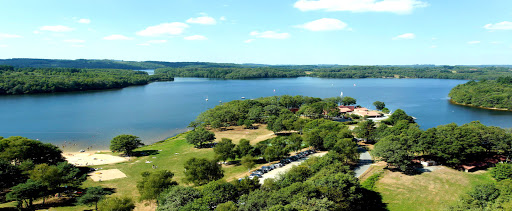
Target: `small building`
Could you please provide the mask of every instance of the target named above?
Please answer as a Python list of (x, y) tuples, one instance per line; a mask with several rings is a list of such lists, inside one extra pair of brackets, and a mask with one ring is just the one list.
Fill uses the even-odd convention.
[(359, 108), (355, 108), (353, 113), (354, 113), (360, 116), (365, 117), (363, 116), (372, 117), (382, 117), (383, 115), (384, 114), (374, 111), (370, 111), (366, 108), (363, 107)]
[(355, 108), (355, 106), (342, 106), (344, 105), (340, 106), (339, 105), (339, 109), (340, 113), (344, 113), (353, 112)]

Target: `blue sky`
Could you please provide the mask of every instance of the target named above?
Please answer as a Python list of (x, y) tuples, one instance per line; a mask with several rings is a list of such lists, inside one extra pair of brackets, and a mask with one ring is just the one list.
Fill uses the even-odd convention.
[(264, 0), (252, 1), (230, 0), (149, 0), (145, 1), (125, 0), (94, 0), (84, 1), (54, 0), (13, 1), (1, 0), (0, 5), (0, 58), (103, 59), (177, 61), (195, 61), (241, 63), (286, 64), (346, 64), (351, 65), (422, 64), (512, 64), (512, 1), (508, 0)]

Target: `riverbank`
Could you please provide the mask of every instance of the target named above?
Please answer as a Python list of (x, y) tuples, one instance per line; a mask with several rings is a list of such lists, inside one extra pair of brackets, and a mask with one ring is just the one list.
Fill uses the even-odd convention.
[(504, 111), (511, 111), (512, 113), (512, 109), (495, 108), (485, 107), (481, 106), (477, 106), (469, 104), (459, 103), (451, 99), (449, 99), (449, 102), (452, 104), (463, 106), (471, 107), (476, 108), (489, 110)]

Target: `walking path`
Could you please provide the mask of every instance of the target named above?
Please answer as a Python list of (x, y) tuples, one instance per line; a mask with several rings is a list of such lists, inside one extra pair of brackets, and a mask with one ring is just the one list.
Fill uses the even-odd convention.
[(360, 156), (359, 160), (358, 167), (355, 168), (354, 173), (355, 171), (355, 175), (358, 179), (364, 172), (366, 172), (370, 166), (373, 162), (370, 154), (367, 150), (361, 147), (357, 148), (360, 152)]

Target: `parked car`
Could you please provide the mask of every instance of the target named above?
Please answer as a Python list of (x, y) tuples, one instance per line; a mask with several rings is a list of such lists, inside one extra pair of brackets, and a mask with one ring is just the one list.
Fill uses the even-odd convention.
[(252, 177), (250, 176), (255, 177), (261, 178), (263, 176), (259, 174), (254, 174), (254, 173), (249, 176)]
[(258, 170), (251, 173), (256, 174), (262, 175), (266, 172), (260, 171), (262, 170)]

